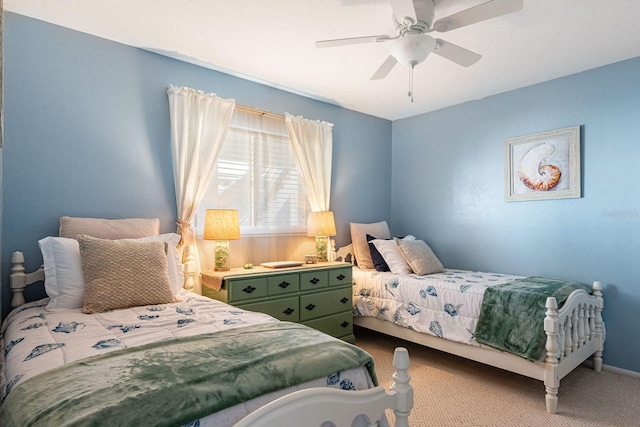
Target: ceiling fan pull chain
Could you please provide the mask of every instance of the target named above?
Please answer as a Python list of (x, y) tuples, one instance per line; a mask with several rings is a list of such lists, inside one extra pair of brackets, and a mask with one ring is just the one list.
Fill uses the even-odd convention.
[(410, 88), (408, 93), (411, 103), (413, 103), (413, 80), (414, 68), (416, 64), (416, 63), (412, 61), (409, 65), (410, 65)]

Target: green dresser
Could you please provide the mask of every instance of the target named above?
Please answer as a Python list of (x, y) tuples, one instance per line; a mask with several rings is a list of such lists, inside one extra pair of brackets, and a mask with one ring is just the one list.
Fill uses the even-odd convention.
[(352, 264), (340, 262), (326, 262), (317, 264), (306, 264), (296, 268), (276, 269), (257, 267), (253, 270), (233, 269), (226, 272), (202, 271), (202, 295), (248, 310), (266, 313), (281, 320), (301, 323), (354, 344), (352, 316)]

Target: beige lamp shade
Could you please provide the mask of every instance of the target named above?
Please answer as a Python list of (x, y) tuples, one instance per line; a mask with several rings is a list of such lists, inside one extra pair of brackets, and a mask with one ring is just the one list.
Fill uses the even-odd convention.
[(237, 210), (213, 209), (207, 209), (206, 212), (204, 234), (204, 239), (209, 240), (231, 240), (240, 239), (240, 230)]
[(336, 236), (336, 230), (333, 212), (331, 211), (322, 211), (320, 212), (311, 212), (308, 217), (307, 228), (307, 235), (311, 237), (320, 236)]

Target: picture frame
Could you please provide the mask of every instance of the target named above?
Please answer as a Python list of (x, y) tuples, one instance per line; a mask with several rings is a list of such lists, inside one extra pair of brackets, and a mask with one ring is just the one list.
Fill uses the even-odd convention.
[(580, 126), (572, 126), (564, 128), (517, 137), (507, 138), (505, 142), (505, 201), (520, 201), (577, 198), (581, 198), (581, 179)]

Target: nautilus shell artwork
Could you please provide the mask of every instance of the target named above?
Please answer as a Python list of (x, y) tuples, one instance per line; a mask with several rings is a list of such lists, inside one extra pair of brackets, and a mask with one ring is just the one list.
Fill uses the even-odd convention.
[(544, 164), (546, 159), (555, 151), (555, 147), (551, 143), (544, 142), (529, 149), (523, 157), (518, 170), (520, 180), (531, 189), (539, 191), (547, 191), (553, 189), (559, 182), (561, 175), (561, 171), (557, 166), (549, 164)]

